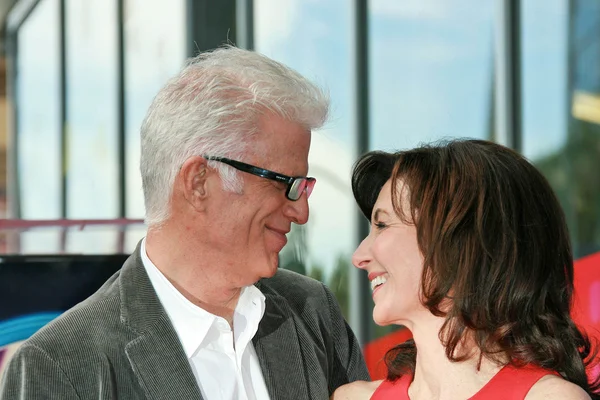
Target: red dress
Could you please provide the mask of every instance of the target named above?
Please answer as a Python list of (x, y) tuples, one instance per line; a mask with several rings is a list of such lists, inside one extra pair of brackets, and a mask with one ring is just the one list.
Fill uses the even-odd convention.
[[(508, 365), (499, 370), (485, 386), (468, 400), (523, 400), (533, 385), (544, 376), (549, 375), (559, 375), (554, 371), (548, 370), (533, 366), (518, 368)], [(407, 374), (393, 382), (386, 380), (379, 386), (372, 396), (370, 400), (410, 400), (408, 393), (408, 389), (412, 381), (412, 375)]]

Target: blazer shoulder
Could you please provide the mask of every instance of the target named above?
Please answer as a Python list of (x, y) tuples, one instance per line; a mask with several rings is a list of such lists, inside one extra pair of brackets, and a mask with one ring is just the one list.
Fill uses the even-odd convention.
[(338, 315), (337, 304), (334, 296), (330, 291), (323, 283), (319, 281), (292, 271), (280, 269), (272, 278), (264, 279), (259, 282), (258, 287), (269, 300), (274, 301), (283, 301), (298, 315), (305, 321), (311, 320), (330, 320)]
[(92, 343), (99, 344), (106, 336), (106, 332), (114, 331), (120, 327), (120, 301), (118, 275), (118, 271), (95, 293), (85, 300), (66, 311), (38, 331), (25, 342), (37, 348), (42, 349), (51, 356), (58, 356), (63, 352), (76, 348), (80, 348)]
[(271, 291), (283, 297), (295, 296), (312, 297), (318, 296), (323, 297), (325, 296), (324, 285), (323, 283), (314, 279), (289, 270), (279, 269), (273, 277), (261, 280), (258, 285), (261, 290), (266, 291)]

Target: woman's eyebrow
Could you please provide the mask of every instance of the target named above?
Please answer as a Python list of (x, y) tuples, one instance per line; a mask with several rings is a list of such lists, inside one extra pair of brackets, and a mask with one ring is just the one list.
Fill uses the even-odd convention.
[(374, 211), (373, 216), (373, 218), (371, 218), (375, 220), (379, 219), (380, 215), (383, 214), (387, 216), (388, 215), (389, 215), (387, 211), (380, 208), (378, 208)]

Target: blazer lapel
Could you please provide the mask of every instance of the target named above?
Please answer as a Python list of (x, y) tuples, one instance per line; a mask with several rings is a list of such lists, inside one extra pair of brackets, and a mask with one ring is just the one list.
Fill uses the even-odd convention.
[(201, 392), (178, 337), (154, 290), (149, 278), (146, 273), (140, 255), (140, 244), (138, 248), (125, 263), (120, 276), (121, 306), (121, 320), (133, 331), (138, 334), (137, 338), (129, 342), (125, 347), (125, 351), (134, 372), (141, 385), (144, 389), (148, 398), (155, 400), (164, 399), (202, 399)]
[(265, 313), (260, 323), (253, 342), (271, 399), (310, 399), (308, 381), (295, 323), (293, 316), (286, 301), (279, 296), (265, 293)]
[(146, 391), (148, 398), (155, 400), (164, 399), (202, 399), (201, 393), (187, 359), (179, 344), (177, 336), (173, 337), (170, 331), (172, 329), (161, 329), (151, 334), (143, 335), (129, 343), (125, 349), (128, 358), (142, 386)]

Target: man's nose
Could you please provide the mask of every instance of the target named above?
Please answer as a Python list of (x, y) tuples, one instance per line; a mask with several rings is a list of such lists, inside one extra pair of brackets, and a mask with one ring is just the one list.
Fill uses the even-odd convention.
[(295, 201), (288, 200), (284, 208), (284, 215), (289, 218), (293, 222), (297, 224), (301, 225), (305, 224), (308, 220), (309, 214), (309, 208), (308, 201), (306, 193), (303, 193), (299, 199)]

